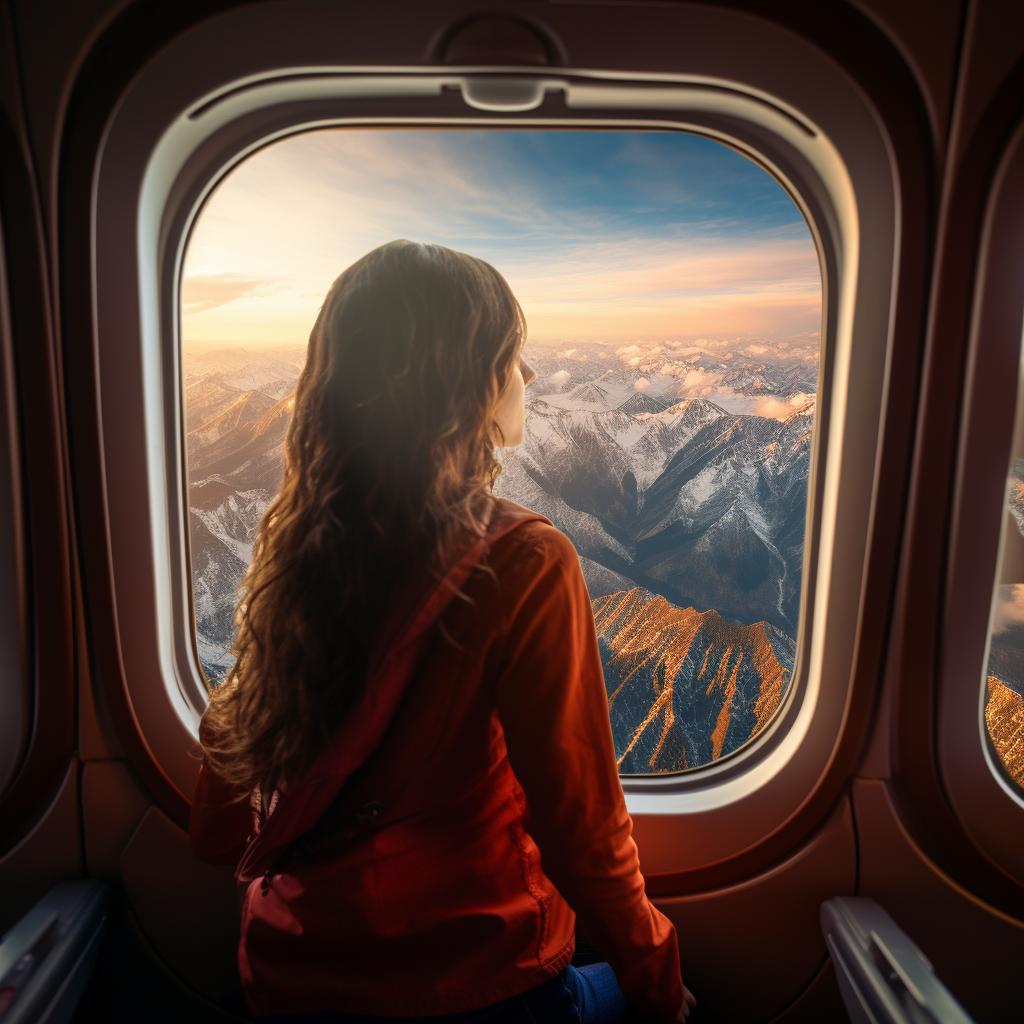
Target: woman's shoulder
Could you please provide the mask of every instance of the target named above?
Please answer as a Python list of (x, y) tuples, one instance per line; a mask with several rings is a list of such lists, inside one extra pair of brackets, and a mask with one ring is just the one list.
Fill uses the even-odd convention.
[(519, 507), (507, 502), (501, 511), (516, 513), (514, 525), (492, 541), (489, 548), (465, 590), (471, 601), (466, 607), (476, 608), (490, 624), (493, 636), (506, 635), (516, 621), (522, 627), (532, 616), (562, 614), (571, 619), (580, 614), (590, 614), (590, 603), (576, 550), (569, 538), (546, 519)]
[(500, 516), (504, 521), (503, 533), (491, 543), (491, 563), (501, 562), (525, 567), (524, 563), (530, 563), (535, 570), (539, 563), (557, 563), (573, 567), (578, 571), (579, 563), (576, 551), (568, 537), (545, 518), (538, 518), (539, 514), (506, 499), (499, 499), (495, 511), (495, 517)]

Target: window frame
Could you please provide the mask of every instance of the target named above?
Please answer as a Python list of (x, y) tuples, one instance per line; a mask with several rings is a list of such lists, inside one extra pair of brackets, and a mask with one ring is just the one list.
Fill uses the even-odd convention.
[[(830, 565), (816, 567), (815, 629), (802, 629), (806, 683), (794, 677), (786, 709), (740, 753), (695, 773), (622, 779), (649, 874), (692, 871), (737, 855), (787, 823), (829, 771), (851, 704), (879, 464), (893, 321), (893, 284), (899, 253), (897, 196), (890, 151), (873, 112), (853, 86), (810, 45), (770, 25), (761, 59), (772, 64), (772, 74), (759, 73), (749, 53), (729, 51), (729, 11), (717, 25), (719, 76), (530, 69), (382, 67), (301, 70), (292, 65), (269, 72), (236, 46), (218, 66), (185, 82), (180, 73), (190, 54), (208, 52), (212, 39), (229, 40), (233, 15), (198, 27), (162, 52), (131, 87), (112, 120), (96, 176), (95, 296), (103, 454), (116, 619), (124, 689), (144, 745), (177, 792), (187, 794), (194, 779), (198, 681), (190, 627), (187, 645), (175, 623), (192, 619), (178, 580), (187, 579), (187, 517), (177, 534), (168, 526), (186, 505), (177, 344), (177, 280), (188, 224), (214, 181), (238, 158), (280, 133), (340, 121), (339, 97), (317, 101), (334, 107), (312, 115), (295, 91), (316, 81), (373, 81), (373, 91), (357, 99), (363, 114), (349, 123), (379, 123), (387, 117), (370, 112), (374, 102), (392, 103), (391, 123), (424, 122), (445, 96), (406, 96), (407, 114), (394, 111), (395, 95), (380, 101), (380, 85), (397, 80), (408, 95), (410, 82), (488, 76), (551, 78), (607, 89), (598, 104), (572, 112), (575, 123), (681, 128), (711, 135), (730, 119), (731, 143), (750, 148), (807, 204), (820, 203), (808, 223), (820, 225), (825, 265), (842, 231), (846, 266), (823, 274), (824, 304), (836, 345), (823, 338), (823, 354), (837, 352), (832, 425), (818, 418), (814, 459), (826, 465), (813, 493), (831, 510)], [(781, 132), (808, 139), (813, 107), (820, 139), (830, 139), (846, 184), (838, 208), (830, 185), (819, 193), (771, 153)], [(488, 115), (462, 107), (441, 112), (431, 123), (532, 125), (530, 112)], [(222, 132), (185, 143), (167, 132), (177, 122), (193, 126), (255, 99), (264, 104), (223, 121)], [(782, 65), (805, 78), (789, 91), (804, 101), (803, 111), (750, 79), (777, 79)], [(843, 636), (826, 644), (822, 628), (828, 614)], [(805, 557), (803, 603), (810, 599), (811, 558)], [(702, 101), (679, 118), (683, 94)], [(674, 117), (655, 101), (673, 92)], [(865, 430), (847, 430), (855, 406)], [(281, 92), (276, 107), (268, 108), (266, 88)], [(808, 515), (808, 535), (816, 536), (820, 516)], [(139, 382), (149, 401), (123, 390)], [(613, 93), (625, 97), (629, 111), (613, 107)], [(779, 769), (763, 768), (775, 754)]]
[(936, 738), (938, 771), (954, 813), (974, 844), (1005, 873), (1024, 883), (1024, 791), (1009, 779), (992, 748), (984, 716), (988, 658), (1005, 533), (1007, 481), (1016, 413), (1024, 386), (1024, 192), (1024, 125), (1021, 121), (1001, 154), (985, 207), (971, 316), (960, 426), (937, 677)]
[[(168, 241), (158, 257), (161, 277), (160, 294), (149, 307), (151, 337), (160, 339), (162, 350), (164, 429), (168, 436), (165, 465), (182, 464), (180, 521), (167, 497), (169, 534), (172, 562), (185, 568), (170, 575), (174, 675), (182, 697), (198, 715), (206, 702), (196, 648), (188, 551), (187, 476), (180, 374), (180, 275), (190, 234), (207, 198), (233, 169), (264, 146), (317, 128), (370, 127), (468, 127), (486, 129), (656, 129), (694, 132), (734, 147), (764, 166), (788, 190), (804, 216), (817, 246), (822, 273), (822, 356), (812, 453), (796, 663), (787, 698), (769, 725), (733, 754), (693, 772), (620, 777), (631, 814), (687, 812), (696, 801), (716, 809), (750, 795), (753, 780), (759, 789), (766, 771), (777, 774), (802, 746), (814, 723), (814, 714), (823, 666), (810, 666), (813, 631), (805, 626), (819, 581), (815, 576), (820, 537), (820, 510), (831, 395), (827, 380), (836, 367), (839, 302), (828, 303), (829, 292), (851, 284), (839, 281), (841, 256), (829, 246), (834, 239), (817, 225), (831, 223), (833, 232), (856, 232), (841, 202), (828, 204), (823, 165), (815, 166), (793, 143), (822, 140), (803, 120), (761, 99), (697, 85), (640, 85), (640, 104), (629, 86), (568, 76), (517, 75), (527, 82), (540, 78), (548, 90), (567, 85), (566, 105), (577, 115), (571, 118), (519, 115), (513, 120), (482, 116), (460, 104), (446, 116), (429, 118), (404, 116), (333, 117), (324, 108), (356, 98), (368, 105), (387, 99), (441, 98), (445, 90), (466, 88), (463, 76), (442, 74), (368, 75), (350, 74), (295, 76), (234, 88), (188, 112), (177, 126), (183, 133), (196, 133), (211, 150), (180, 167), (174, 183), (181, 191), (162, 194), (158, 184), (148, 196), (144, 189), (141, 207), (164, 208), (160, 235)], [(150, 171), (162, 161), (161, 147), (173, 152), (182, 146), (172, 127), (155, 152)], [(222, 124), (203, 137), (194, 122), (217, 113)], [(241, 139), (234, 133), (255, 107), (260, 115)], [(759, 150), (743, 135), (751, 126), (762, 129)], [(286, 106), (281, 122), (272, 129), (267, 114), (279, 106)], [(617, 101), (634, 115), (620, 120), (609, 116)], [(662, 104), (676, 115), (663, 120), (650, 117)], [(836, 159), (834, 188), (847, 186)], [(149, 395), (151, 411), (156, 407), (156, 390)], [(836, 717), (838, 700), (828, 710)]]
[(0, 222), (0, 610), (0, 649), (3, 653), (3, 671), (0, 677), (0, 705), (4, 711), (0, 719), (0, 796), (6, 794), (16, 779), (28, 750), (35, 703), (29, 672), (26, 580), (25, 533), (22, 510), (23, 496), (16, 376), (3, 227)]

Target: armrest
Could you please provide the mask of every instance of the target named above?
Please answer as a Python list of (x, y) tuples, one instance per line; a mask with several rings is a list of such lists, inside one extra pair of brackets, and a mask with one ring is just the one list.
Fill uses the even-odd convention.
[(879, 904), (868, 898), (838, 897), (825, 902), (820, 911), (821, 928), (835, 967), (835, 972), (847, 1011), (853, 1024), (975, 1024), (936, 976), (931, 963)]

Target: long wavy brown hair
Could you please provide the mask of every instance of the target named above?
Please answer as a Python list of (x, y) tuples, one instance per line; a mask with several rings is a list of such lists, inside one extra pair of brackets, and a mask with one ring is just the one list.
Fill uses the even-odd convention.
[(494, 456), (496, 410), (526, 337), (523, 313), (504, 278), (485, 261), (444, 247), (398, 239), (369, 252), (341, 274), (331, 286), (312, 331), (286, 438), (283, 485), (263, 517), (237, 608), (236, 662), (224, 684), (213, 694), (204, 718), (204, 753), (213, 770), (244, 793), (288, 785), (307, 769), (364, 691), (374, 641), (390, 597), (418, 570), (443, 574), (461, 545), (483, 534), (500, 466)]

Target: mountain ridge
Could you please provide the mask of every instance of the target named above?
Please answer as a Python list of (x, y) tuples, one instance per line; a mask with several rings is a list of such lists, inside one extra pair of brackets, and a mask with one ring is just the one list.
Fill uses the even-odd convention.
[[(592, 603), (599, 640), (607, 646), (606, 685), (618, 765), (624, 773), (683, 770), (719, 759), (745, 743), (771, 720), (788, 691), (796, 648), (790, 640), (764, 622), (742, 625), (729, 624), (713, 609), (676, 608), (664, 599), (638, 587), (595, 599)], [(647, 731), (660, 719), (663, 725), (654, 745)], [(634, 704), (651, 702), (642, 718), (637, 715)], [(630, 704), (624, 712), (617, 713), (617, 702)], [(703, 728), (713, 717), (713, 729)]]

